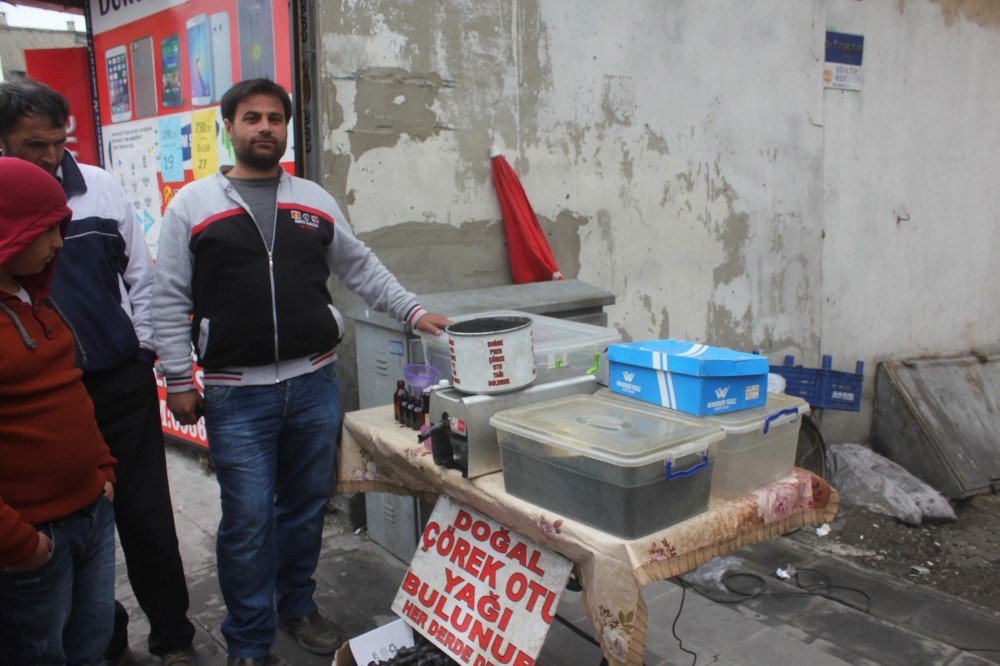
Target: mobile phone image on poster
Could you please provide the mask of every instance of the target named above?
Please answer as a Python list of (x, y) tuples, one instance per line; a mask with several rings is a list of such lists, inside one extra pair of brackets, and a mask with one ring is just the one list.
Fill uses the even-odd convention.
[(238, 33), (240, 56), (240, 75), (242, 80), (254, 78), (266, 78), (275, 80), (275, 65), (272, 2), (268, 0), (242, 0), (237, 3), (238, 19)]
[(157, 111), (157, 90), (152, 37), (147, 35), (131, 42), (131, 58), (134, 83), (135, 115), (138, 119), (155, 115)]
[(209, 21), (211, 32), (211, 57), (213, 66), (212, 70), (213, 100), (220, 103), (222, 95), (232, 86), (232, 63), (230, 29), (230, 20), (227, 12), (219, 12), (209, 16)]
[(182, 106), (183, 100), (181, 89), (181, 71), (180, 40), (178, 34), (172, 34), (163, 39), (161, 43), (161, 94), (163, 106), (170, 108)]
[(114, 123), (126, 121), (132, 119), (131, 100), (131, 94), (129, 84), (128, 59), (125, 45), (123, 44), (108, 49), (105, 54), (106, 69), (108, 84), (111, 121)]
[(204, 106), (213, 102), (212, 71), (209, 26), (208, 17), (203, 13), (186, 20), (186, 25), (188, 53), (188, 62), (190, 74), (191, 91), (191, 104), (197, 106)]

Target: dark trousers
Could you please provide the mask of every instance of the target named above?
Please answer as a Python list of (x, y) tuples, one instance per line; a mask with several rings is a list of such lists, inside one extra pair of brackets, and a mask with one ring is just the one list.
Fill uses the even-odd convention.
[(186, 616), (189, 600), (184, 573), (179, 551), (168, 484), (158, 398), (150, 359), (144, 351), (140, 357), (111, 370), (84, 374), (83, 381), (94, 404), (97, 423), (112, 453), (116, 458), (115, 519), (131, 585), (140, 606), (147, 616), (150, 626), (148, 645), (150, 653), (160, 655), (190, 647), (195, 629)]

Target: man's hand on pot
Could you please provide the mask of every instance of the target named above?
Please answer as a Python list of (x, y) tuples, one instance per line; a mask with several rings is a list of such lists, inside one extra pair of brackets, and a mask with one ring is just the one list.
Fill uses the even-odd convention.
[(452, 323), (451, 320), (439, 315), (431, 313), (424, 314), (416, 323), (415, 328), (419, 331), (439, 335), (443, 332), (445, 327)]

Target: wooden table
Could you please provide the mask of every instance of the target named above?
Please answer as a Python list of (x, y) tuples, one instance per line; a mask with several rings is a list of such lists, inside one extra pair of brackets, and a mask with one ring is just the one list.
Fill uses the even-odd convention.
[(647, 611), (640, 591), (647, 583), (677, 576), (745, 545), (757, 543), (807, 525), (816, 525), (831, 521), (836, 514), (840, 497), (824, 480), (798, 468), (787, 478), (733, 501), (712, 500), (708, 511), (649, 536), (633, 540), (624, 540), (543, 509), (506, 493), (501, 472), (470, 480), (463, 478), (460, 472), (435, 465), (429, 451), (417, 441), (415, 433), (398, 425), (393, 418), (391, 405), (346, 413), (340, 450), (337, 492), (385, 492), (430, 498), (444, 494), (479, 511), (528, 538), (559, 553), (574, 563), (574, 570), (583, 588), (583, 604), (605, 656), (611, 664), (642, 665), (647, 635)]

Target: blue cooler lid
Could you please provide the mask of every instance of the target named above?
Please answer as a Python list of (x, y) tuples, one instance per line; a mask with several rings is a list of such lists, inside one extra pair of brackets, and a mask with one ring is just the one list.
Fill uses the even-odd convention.
[(766, 375), (769, 370), (769, 363), (766, 357), (738, 351), (696, 343), (668, 339), (651, 341), (616, 344), (609, 345), (607, 358), (611, 361), (694, 376), (729, 376)]

